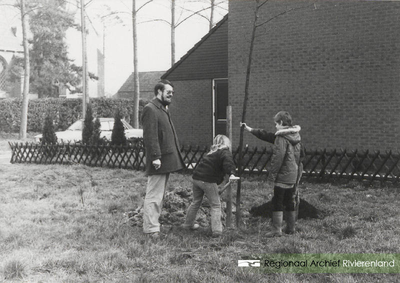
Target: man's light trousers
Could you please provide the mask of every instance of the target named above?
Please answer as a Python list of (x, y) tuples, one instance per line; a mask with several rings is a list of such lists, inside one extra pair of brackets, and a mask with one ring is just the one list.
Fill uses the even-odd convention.
[(152, 233), (160, 231), (160, 227), (159, 218), (162, 210), (163, 202), (164, 195), (167, 184), (169, 177), (169, 173), (165, 174), (153, 175), (148, 176), (148, 179), (143, 209), (143, 233)]

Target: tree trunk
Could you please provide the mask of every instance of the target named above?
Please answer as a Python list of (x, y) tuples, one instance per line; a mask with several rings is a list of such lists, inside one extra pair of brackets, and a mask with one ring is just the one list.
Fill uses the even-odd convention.
[[(258, 0), (257, 3), (257, 7), (254, 14), (254, 20), (250, 42), (250, 43), (247, 68), (246, 73), (245, 92), (243, 106), (242, 118), (241, 122), (245, 123), (246, 119), (247, 106), (249, 95), (249, 87), (251, 70), (253, 50), (254, 48), (255, 34), (257, 27), (258, 9), (259, 11)], [(241, 197), (241, 178), (238, 182), (237, 193), (237, 197), (236, 204), (237, 202), (236, 213), (236, 224), (239, 228), (241, 224), (241, 209), (240, 205)], [(239, 176), (243, 176), (242, 175), (244, 168), (242, 168), (243, 150), (243, 133), (244, 129), (242, 126), (240, 130), (239, 153), (238, 168)]]
[(173, 66), (175, 62), (175, 31), (176, 27), (175, 18), (175, 7), (176, 5), (175, 0), (171, 0), (171, 66)]
[(21, 15), (22, 27), (23, 37), (24, 59), (24, 77), (23, 92), (23, 96), (21, 114), (21, 123), (20, 128), (19, 139), (26, 139), (27, 129), (28, 110), (29, 102), (29, 91), (30, 69), (29, 48), (27, 34), (27, 15), (25, 9), (25, 0), (21, 0), (20, 5), (21, 3)]
[(133, 74), (134, 78), (134, 90), (133, 99), (134, 103), (133, 116), (133, 125), (131, 125), (135, 128), (139, 128), (139, 111), (140, 89), (139, 75), (138, 68), (138, 57), (137, 34), (137, 22), (136, 18), (137, 14), (136, 7), (136, 0), (132, 0), (132, 19), (133, 41), (133, 58), (134, 56), (133, 64), (134, 70)]
[(87, 105), (89, 103), (88, 82), (87, 60), (87, 54), (86, 37), (86, 33), (85, 12), (85, 0), (81, 0), (81, 22), (82, 44), (82, 89), (83, 93), (82, 102), (82, 115), (83, 119), (85, 118)]
[(210, 14), (209, 29), (210, 31), (213, 27), (214, 23), (214, 16), (215, 4), (215, 0), (211, 0), (211, 5), (210, 10), (211, 8)]

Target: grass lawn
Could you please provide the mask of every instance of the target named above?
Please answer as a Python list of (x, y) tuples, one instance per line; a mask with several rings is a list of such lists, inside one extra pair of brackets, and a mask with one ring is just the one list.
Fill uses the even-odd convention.
[[(269, 219), (245, 217), (243, 227), (226, 231), (223, 237), (218, 239), (211, 238), (209, 228), (204, 226), (197, 232), (182, 231), (177, 225), (166, 225), (162, 227), (162, 238), (158, 241), (152, 241), (143, 234), (140, 227), (132, 226), (126, 213), (142, 205), (146, 183), (144, 173), (127, 170), (96, 168), (77, 165), (33, 165), (16, 164), (0, 166), (0, 282), (212, 282), (398, 282), (398, 274), (258, 274), (256, 268), (242, 268), (237, 266), (237, 261), (247, 256), (270, 253), (400, 253), (400, 207), (399, 188), (388, 187), (380, 188), (366, 188), (354, 183), (339, 186), (305, 183), (301, 185), (301, 197), (325, 213), (325, 217), (321, 219), (299, 219), (298, 224), (298, 234), (269, 239), (262, 236), (269, 230)], [(272, 191), (265, 190), (265, 184), (258, 180), (244, 180), (242, 184), (242, 208), (245, 213), (253, 206), (269, 201)], [(190, 175), (172, 174), (169, 189), (191, 187)]]

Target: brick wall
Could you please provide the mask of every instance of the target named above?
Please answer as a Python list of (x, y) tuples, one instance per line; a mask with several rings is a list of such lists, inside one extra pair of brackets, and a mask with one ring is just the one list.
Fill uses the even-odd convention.
[[(300, 8), (278, 17), (257, 29), (250, 85), (250, 95), (247, 110), (246, 122), (253, 127), (259, 127), (274, 131), (274, 124), (271, 117), (280, 110), (287, 110), (292, 114), (295, 123), (302, 126), (301, 134), (306, 148), (330, 148), (384, 150), (399, 150), (400, 122), (400, 2), (332, 2), (320, 1), (316, 3), (280, 1), (282, 3), (269, 2), (260, 9), (259, 22), (264, 22), (287, 9)], [(233, 107), (233, 125), (238, 125), (241, 119), (249, 46), (255, 1), (231, 0), (229, 19), (229, 81), (230, 103)], [(244, 142), (252, 146), (256, 145), (261, 146), (265, 144), (246, 132)], [(239, 127), (234, 127), (234, 141), (236, 145), (239, 139)]]
[(212, 142), (212, 80), (193, 80), (189, 81), (173, 81), (175, 93), (173, 99), (173, 103), (171, 104), (170, 111), (181, 145), (192, 145), (209, 146)]
[(220, 78), (226, 78), (228, 71), (228, 21), (227, 15), (183, 57), (169, 70), (161, 77), (166, 79), (171, 80), (175, 87), (175, 94), (173, 104), (171, 104), (171, 111), (179, 139), (182, 145), (193, 145), (208, 146), (212, 143), (213, 137), (213, 104), (212, 97), (213, 93), (212, 84), (213, 79)]

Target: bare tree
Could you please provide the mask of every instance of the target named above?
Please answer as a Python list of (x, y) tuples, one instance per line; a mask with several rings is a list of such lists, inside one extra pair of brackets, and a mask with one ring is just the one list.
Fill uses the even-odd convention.
[(135, 128), (139, 128), (139, 111), (140, 89), (140, 85), (138, 67), (138, 50), (137, 41), (138, 43), (137, 34), (137, 19), (136, 0), (132, 0), (132, 21), (133, 43), (133, 66), (134, 70), (133, 74), (134, 84), (134, 98), (133, 96), (134, 104), (134, 115), (133, 127)]
[(175, 0), (171, 0), (171, 25), (170, 23), (171, 29), (171, 66), (174, 65), (175, 61), (175, 30), (177, 26), (176, 25), (175, 20), (176, 22), (175, 15), (176, 4)]
[(80, 4), (81, 14), (81, 25), (82, 47), (82, 90), (83, 94), (82, 103), (82, 117), (85, 118), (87, 106), (89, 103), (89, 91), (88, 82), (87, 61), (87, 56), (86, 35), (86, 28), (85, 7), (85, 0), (81, 0)]
[[(171, 21), (164, 19), (154, 19), (138, 22), (138, 15), (139, 11), (154, 0), (147, 1), (138, 8), (136, 0), (132, 0), (132, 10), (130, 14), (132, 21), (133, 50), (133, 64), (134, 98), (134, 109), (132, 125), (137, 129), (139, 126), (139, 111), (140, 91), (140, 87), (138, 65), (139, 58), (138, 53), (138, 45), (139, 39), (137, 33), (137, 25), (143, 23), (159, 21), (167, 23), (171, 28), (171, 65), (175, 64), (175, 32), (176, 28), (187, 20), (197, 15), (202, 17), (208, 19), (206, 16), (202, 15), (202, 12), (207, 11), (212, 7), (208, 4), (210, 0), (202, 0), (206, 2), (206, 6), (195, 11), (186, 8), (182, 6), (178, 6), (178, 0), (171, 0), (170, 4), (171, 14)], [(112, 11), (108, 8), (108, 13), (101, 16), (102, 19), (113, 16), (118, 17), (119, 14), (129, 14), (125, 11)], [(226, 0), (220, 0), (218, 2), (212, 0), (213, 9), (221, 3), (228, 1)], [(176, 14), (177, 8), (179, 8), (180, 15), (185, 15), (185, 17), (181, 17), (181, 19), (177, 19)], [(164, 5), (165, 0), (161, 1)]]
[(215, 0), (210, 0), (211, 2), (210, 18), (209, 23), (209, 30), (211, 30), (214, 24), (214, 20), (215, 4)]
[[(260, 10), (269, 0), (260, 1), (262, 0), (255, 0), (255, 7), (253, 17), (253, 23), (251, 33), (250, 44), (249, 49), (245, 83), (245, 89), (243, 105), (242, 116), (241, 122), (245, 123), (246, 119), (247, 108), (247, 104), (249, 99), (249, 91), (251, 70), (252, 64), (254, 45), (256, 37), (256, 33), (257, 29), (267, 24), (273, 20), (283, 15), (293, 11), (303, 9), (314, 5), (314, 4), (303, 6), (285, 10), (267, 19), (261, 19), (260, 21), (259, 14)], [(238, 228), (241, 224), (241, 210), (240, 206), (241, 196), (241, 180), (239, 180), (237, 186), (237, 197), (236, 204), (237, 202), (236, 215), (236, 224)], [(239, 152), (238, 168), (239, 176), (241, 176), (243, 172), (242, 159), (243, 161), (243, 134), (244, 128), (242, 127), (240, 131)]]
[(21, 122), (19, 135), (19, 139), (25, 139), (27, 134), (27, 126), (29, 99), (29, 88), (30, 70), (29, 47), (27, 35), (27, 19), (28, 15), (26, 9), (25, 0), (20, 0), (21, 21), (22, 23), (23, 42), (24, 56), (24, 73), (23, 94), (21, 114)]
[(139, 128), (139, 111), (140, 91), (139, 73), (138, 68), (138, 48), (137, 25), (137, 14), (142, 8), (154, 0), (149, 0), (137, 9), (136, 8), (136, 0), (132, 0), (132, 19), (133, 41), (133, 66), (134, 70), (133, 74), (134, 80), (134, 95), (133, 99), (134, 103), (133, 114), (133, 128)]
[[(199, 12), (193, 10), (187, 9), (185, 9), (189, 12), (193, 13), (198, 16), (204, 18), (208, 23), (209, 21), (209, 30), (210, 30), (214, 27), (215, 23), (215, 14), (220, 11), (220, 14), (225, 15), (228, 11), (227, 7), (228, 3), (229, 0), (192, 0), (191, 3), (202, 3), (206, 6), (204, 6), (205, 10), (201, 9), (198, 10)], [(208, 14), (208, 10), (210, 10), (209, 15)]]
[(132, 27), (133, 53), (133, 80), (134, 84), (133, 95), (133, 105), (134, 103), (133, 111), (133, 115), (132, 126), (135, 128), (139, 128), (139, 112), (140, 90), (139, 73), (138, 66), (139, 62), (138, 49), (138, 42), (137, 27), (138, 23), (137, 20), (139, 11), (154, 0), (148, 0), (138, 8), (136, 0), (132, 0), (132, 10), (131, 12), (111, 10), (109, 6), (104, 6), (107, 12), (100, 16), (101, 20), (103, 21), (107, 18), (111, 18), (115, 20), (120, 24), (123, 23), (120, 17), (121, 14), (129, 14), (131, 19)]
[[(175, 31), (177, 27), (189, 19), (195, 16), (201, 17), (209, 21), (209, 29), (213, 28), (214, 22), (214, 16), (215, 8), (217, 7), (217, 3), (213, 0), (206, 0), (208, 3), (203, 7), (199, 9), (195, 10), (185, 8), (183, 5), (179, 7), (181, 10), (189, 13), (189, 15), (179, 20), (176, 20), (175, 11), (176, 13), (176, 5), (175, 0), (171, 0), (171, 24), (170, 22), (171, 28), (171, 67), (175, 62)], [(209, 10), (211, 11), (210, 17), (203, 15), (203, 11), (204, 12)], [(197, 0), (192, 2), (198, 2)], [(204, 1), (199, 1), (202, 2)]]
[[(208, 0), (198, 1), (200, 0), (192, 1), (187, 1), (188, 3), (193, 3), (197, 2), (201, 3), (205, 3), (206, 5), (196, 10), (192, 9), (188, 9), (184, 4), (187, 2), (183, 1), (180, 5), (177, 5), (178, 0), (171, 0), (171, 20), (170, 22), (164, 19), (160, 19), (150, 20), (151, 21), (161, 21), (166, 23), (170, 25), (171, 31), (171, 66), (176, 63), (176, 58), (175, 54), (176, 48), (175, 49), (176, 41), (175, 39), (176, 35), (176, 28), (194, 16), (198, 16), (203, 18), (209, 21), (209, 28), (211, 29), (214, 24), (214, 14), (216, 7), (219, 7), (222, 3), (226, 3), (226, 0), (222, 0), (218, 3), (213, 0)], [(211, 15), (208, 17), (202, 13), (211, 9)], [(180, 18), (176, 16), (177, 10), (180, 14)]]

